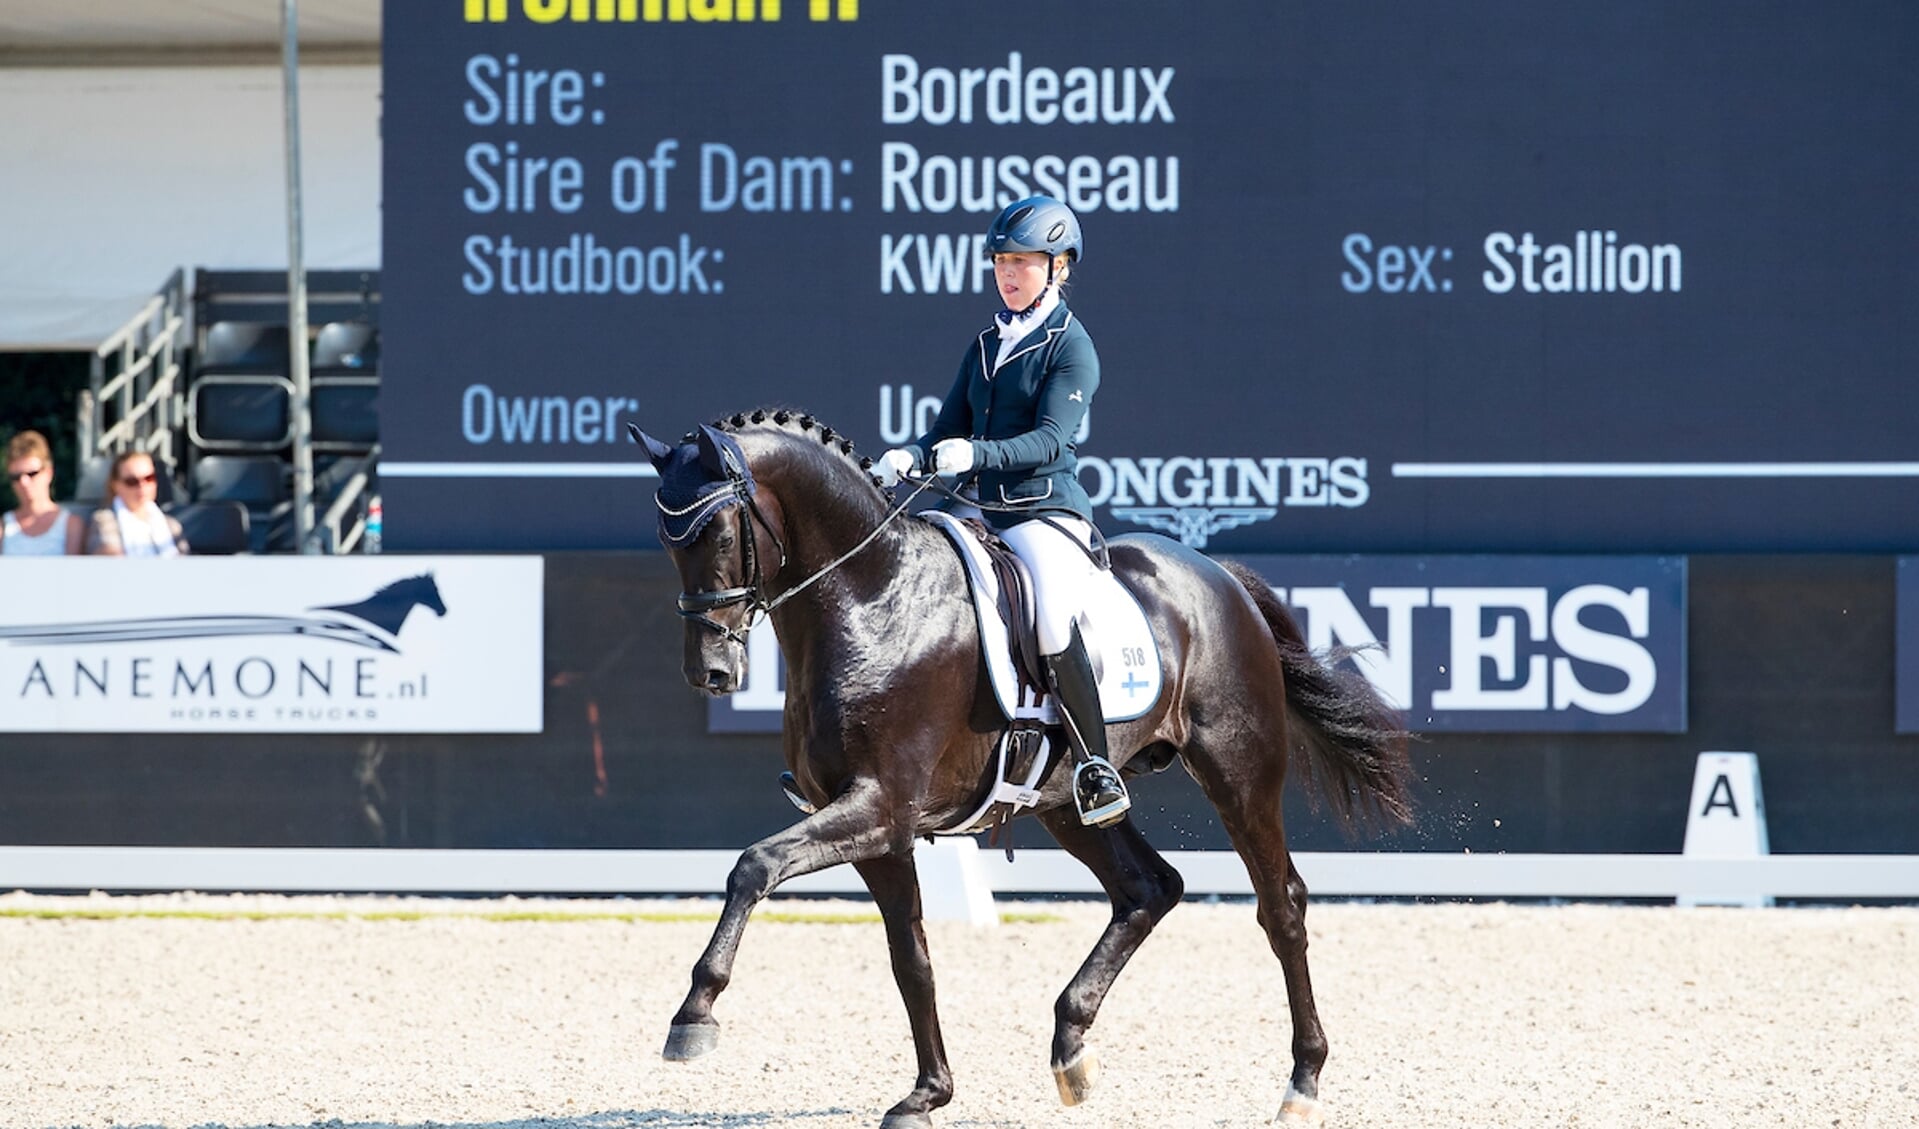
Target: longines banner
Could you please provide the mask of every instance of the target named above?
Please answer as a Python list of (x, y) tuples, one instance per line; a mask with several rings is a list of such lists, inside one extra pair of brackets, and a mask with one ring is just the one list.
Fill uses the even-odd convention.
[(536, 557), (284, 558), (236, 558), (7, 560), (0, 570), (10, 592), (35, 594), (0, 611), (0, 732), (488, 733), (538, 732), (542, 729), (544, 561)]
[[(627, 420), (661, 436), (762, 404), (807, 409), (873, 454), (916, 436), (938, 410), (962, 353), (998, 307), (981, 233), (1001, 205), (1034, 191), (1060, 196), (1082, 215), (1088, 242), (1069, 299), (1099, 348), (1103, 379), (1081, 442), (1082, 476), (1108, 530), (1154, 529), (1221, 552), (1493, 553), (1906, 549), (1918, 479), (1915, 309), (1912, 107), (1919, 104), (1919, 5), (1679, 1), (1353, 5), (1247, 0), (423, 0), (384, 6), (384, 482), (390, 543), (402, 548), (526, 550), (652, 546), (649, 468), (622, 436)], [(510, 525), (472, 520), (473, 476), (522, 515)]]
[[(1315, 652), (1338, 646), (1361, 648), (1352, 662), (1390, 702), (1406, 711), (1406, 722), (1414, 731), (1515, 732), (1684, 732), (1686, 728), (1686, 561), (1678, 557), (1341, 557), (1250, 556), (1241, 558), (1258, 570), (1292, 608)], [(750, 637), (748, 682), (739, 693), (708, 703), (710, 732), (778, 731), (784, 698), (778, 646), (764, 625)]]

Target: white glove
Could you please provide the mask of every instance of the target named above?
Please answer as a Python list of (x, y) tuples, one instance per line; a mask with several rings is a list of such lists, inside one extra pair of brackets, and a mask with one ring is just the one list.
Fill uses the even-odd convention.
[(964, 474), (973, 468), (975, 460), (973, 444), (969, 439), (954, 438), (941, 441), (933, 449), (934, 470), (940, 474)]
[(884, 453), (872, 468), (872, 472), (877, 478), (881, 486), (889, 489), (898, 483), (902, 475), (913, 472), (917, 461), (914, 451), (904, 448), (893, 448)]

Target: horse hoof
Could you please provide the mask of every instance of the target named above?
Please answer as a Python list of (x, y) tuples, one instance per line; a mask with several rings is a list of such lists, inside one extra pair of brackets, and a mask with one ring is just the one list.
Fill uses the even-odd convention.
[(700, 1057), (714, 1050), (719, 1042), (719, 1028), (717, 1024), (683, 1024), (670, 1027), (668, 1038), (662, 1052), (663, 1058), (668, 1061), (685, 1061)]
[(1067, 1106), (1079, 1105), (1091, 1093), (1098, 1079), (1100, 1071), (1097, 1055), (1089, 1048), (1083, 1048), (1072, 1061), (1062, 1065), (1053, 1065), (1053, 1072), (1063, 1104)]
[(885, 1115), (881, 1123), (880, 1129), (933, 1129), (933, 1121), (928, 1113), (897, 1113)]
[(1317, 1099), (1305, 1096), (1289, 1086), (1276, 1120), (1279, 1125), (1288, 1129), (1316, 1129), (1324, 1124), (1325, 1118), (1323, 1108)]

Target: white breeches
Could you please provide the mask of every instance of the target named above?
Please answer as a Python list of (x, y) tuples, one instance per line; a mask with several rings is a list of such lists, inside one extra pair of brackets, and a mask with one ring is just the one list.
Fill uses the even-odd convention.
[[(1038, 641), (1042, 652), (1048, 656), (1065, 651), (1071, 640), (1072, 627), (1088, 585), (1094, 580), (1095, 567), (1085, 547), (1091, 545), (1091, 526), (1083, 520), (1071, 516), (1049, 515), (1049, 521), (1027, 520), (999, 532), (1000, 537), (1028, 567), (1034, 580)], [(1082, 545), (1077, 547), (1061, 530), (1070, 530)]]

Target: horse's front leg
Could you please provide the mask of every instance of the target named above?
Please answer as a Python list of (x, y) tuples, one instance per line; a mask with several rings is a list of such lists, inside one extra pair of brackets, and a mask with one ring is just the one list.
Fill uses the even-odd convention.
[(743, 928), (753, 907), (789, 878), (821, 870), (836, 864), (871, 859), (897, 847), (901, 835), (886, 817), (879, 787), (870, 781), (859, 783), (808, 818), (747, 848), (729, 874), (725, 904), (711, 940), (693, 970), (691, 989), (673, 1020), (662, 1056), (669, 1060), (686, 1060), (705, 1054), (717, 1046), (719, 1026), (712, 1016), (713, 1003), (729, 982)]
[(910, 850), (856, 863), (884, 918), (894, 975), (907, 1010), (918, 1059), (918, 1075), (914, 1091), (889, 1110), (880, 1129), (931, 1129), (930, 1111), (945, 1105), (953, 1098), (953, 1084), (938, 1021), (933, 976), (922, 924), (922, 905), (912, 854)]

